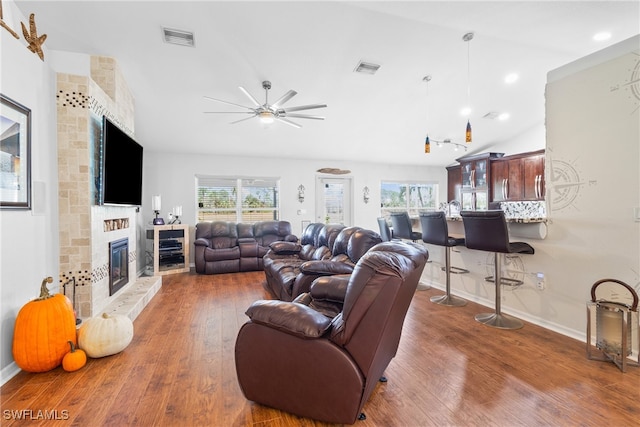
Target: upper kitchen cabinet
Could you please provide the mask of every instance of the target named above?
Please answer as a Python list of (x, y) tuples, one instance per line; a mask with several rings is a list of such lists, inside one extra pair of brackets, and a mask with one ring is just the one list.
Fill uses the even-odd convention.
[(461, 190), (462, 186), (461, 169), (459, 165), (447, 167), (447, 179), (448, 177), (447, 185), (447, 201), (451, 201), (456, 200), (459, 202), (461, 201)]
[(484, 153), (455, 159), (460, 163), (461, 179), (461, 202), (463, 210), (484, 210), (488, 209), (488, 204), (492, 197), (491, 178), (491, 170), (490, 166), (492, 160), (502, 157), (503, 153)]
[(519, 201), (544, 200), (544, 150), (507, 156), (491, 161), (491, 174), (492, 202), (509, 201)]

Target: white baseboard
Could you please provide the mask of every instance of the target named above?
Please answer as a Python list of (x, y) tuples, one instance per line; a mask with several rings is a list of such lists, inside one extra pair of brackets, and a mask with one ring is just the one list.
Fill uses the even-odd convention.
[(11, 362), (11, 363), (0, 371), (0, 386), (3, 385), (12, 378), (20, 372), (21, 370), (17, 365), (15, 362)]

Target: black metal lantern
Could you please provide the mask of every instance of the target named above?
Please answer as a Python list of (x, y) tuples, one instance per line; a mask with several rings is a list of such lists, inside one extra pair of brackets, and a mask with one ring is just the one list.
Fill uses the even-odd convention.
[[(591, 289), (591, 300), (587, 304), (587, 358), (595, 360), (601, 360), (614, 362), (622, 372), (626, 372), (627, 365), (640, 366), (640, 355), (637, 360), (632, 360), (633, 348), (640, 343), (640, 329), (638, 325), (638, 296), (634, 289), (625, 283), (615, 279), (604, 279), (596, 282)], [(592, 342), (592, 320), (595, 324), (595, 346)], [(600, 299), (596, 295), (598, 290), (600, 294)], [(633, 339), (634, 331), (637, 336)]]

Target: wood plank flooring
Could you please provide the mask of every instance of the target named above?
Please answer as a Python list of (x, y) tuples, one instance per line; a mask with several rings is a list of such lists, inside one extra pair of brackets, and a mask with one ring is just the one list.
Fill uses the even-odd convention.
[[(0, 388), (1, 426), (84, 426), (320, 426), (324, 424), (251, 403), (244, 398), (237, 383), (234, 361), (234, 348), (237, 331), (246, 320), (245, 311), (253, 300), (269, 297), (262, 285), (265, 275), (261, 272), (206, 276), (187, 273), (164, 276), (162, 289), (134, 322), (135, 338), (125, 352), (109, 357), (89, 360), (86, 367), (72, 374), (58, 368), (46, 373), (34, 374), (22, 372)], [(640, 426), (640, 368), (630, 367), (624, 375), (611, 363), (587, 360), (583, 343), (527, 323), (523, 329), (515, 331), (496, 330), (475, 322), (472, 315), (488, 310), (472, 302), (461, 308), (442, 307), (430, 302), (429, 297), (442, 291), (429, 290), (416, 292), (406, 319), (398, 354), (386, 371), (388, 383), (379, 383), (364, 409), (367, 419), (356, 423), (359, 427), (388, 426)], [(27, 420), (15, 420), (15, 414), (22, 414)]]

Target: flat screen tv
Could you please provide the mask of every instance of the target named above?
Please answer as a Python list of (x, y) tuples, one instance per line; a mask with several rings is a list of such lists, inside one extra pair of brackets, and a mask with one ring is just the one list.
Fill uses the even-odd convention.
[(140, 206), (142, 202), (142, 181), (143, 147), (110, 121), (107, 117), (103, 116), (102, 123), (102, 180), (101, 203), (107, 205), (121, 205)]

